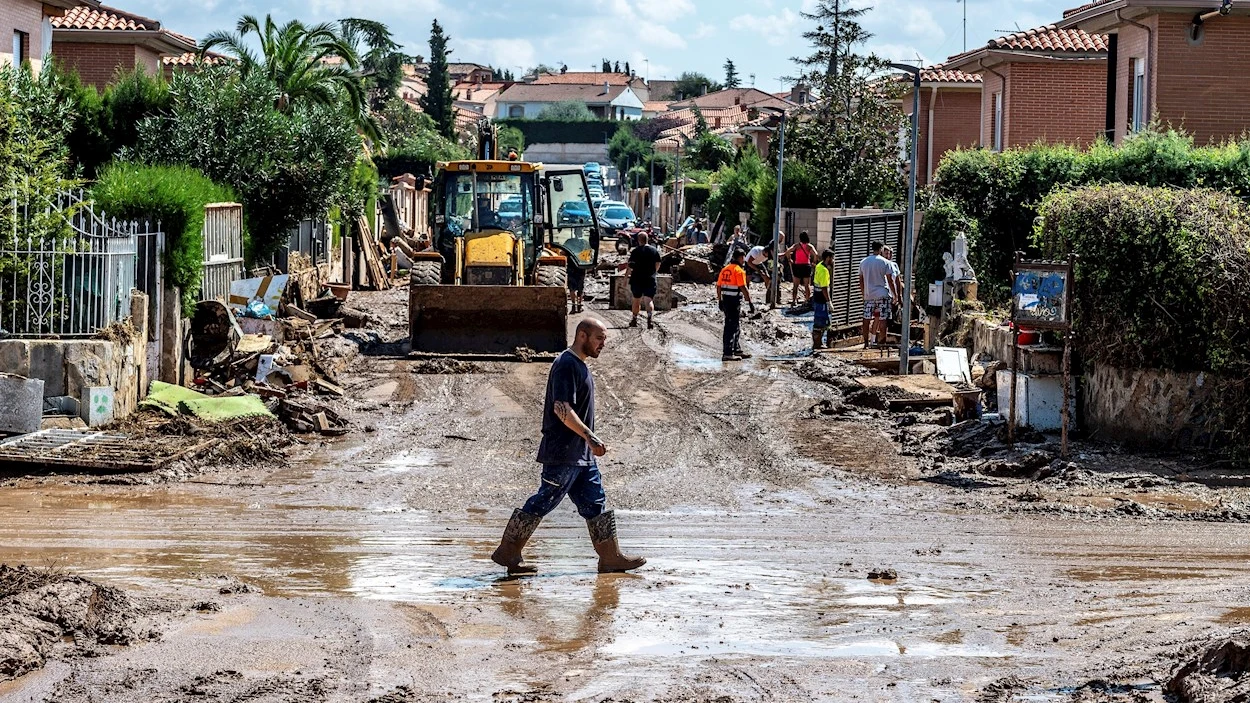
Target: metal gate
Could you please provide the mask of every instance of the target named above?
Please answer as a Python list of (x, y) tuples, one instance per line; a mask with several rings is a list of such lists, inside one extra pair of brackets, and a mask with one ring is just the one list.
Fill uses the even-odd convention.
[(832, 298), (830, 302), (831, 323), (835, 328), (861, 324), (863, 316), (864, 297), (859, 282), (859, 266), (861, 261), (871, 253), (870, 245), (874, 240), (891, 247), (896, 253), (895, 261), (901, 265), (902, 247), (902, 234), (905, 222), (905, 212), (889, 212), (878, 214), (838, 217), (833, 220), (831, 241), (834, 252), (834, 268), (831, 274)]
[(244, 266), (242, 232), (242, 205), (235, 203), (215, 203), (206, 205), (203, 229), (204, 264), (199, 300), (228, 300), (231, 282), (244, 278)]
[(325, 219), (305, 219), (290, 231), (287, 244), (274, 253), (271, 263), (279, 272), (290, 273), (290, 253), (298, 252), (308, 257), (313, 265), (330, 263), (331, 228)]
[(137, 240), (151, 231), (138, 223), (105, 218), (97, 214), (79, 190), (62, 192), (47, 201), (14, 191), (5, 209), (6, 226), (0, 236), (0, 333), (21, 337), (84, 337), (130, 316), (130, 291), (137, 284)]

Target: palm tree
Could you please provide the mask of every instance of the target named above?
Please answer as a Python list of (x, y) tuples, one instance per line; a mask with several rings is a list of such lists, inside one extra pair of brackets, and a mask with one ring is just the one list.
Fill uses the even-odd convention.
[[(333, 23), (323, 23), (307, 27), (295, 19), (279, 27), (268, 14), (263, 25), (254, 16), (246, 15), (239, 20), (234, 33), (219, 31), (209, 34), (201, 45), (201, 55), (217, 48), (235, 56), (240, 74), (245, 77), (255, 71), (260, 71), (277, 87), (279, 94), (276, 107), (288, 115), (299, 102), (335, 107), (345, 99), (361, 130), (376, 137), (376, 127), (369, 114), (364, 85), (360, 72), (360, 60), (352, 45), (340, 36)], [(252, 51), (244, 38), (253, 33), (259, 39), (260, 55)]]

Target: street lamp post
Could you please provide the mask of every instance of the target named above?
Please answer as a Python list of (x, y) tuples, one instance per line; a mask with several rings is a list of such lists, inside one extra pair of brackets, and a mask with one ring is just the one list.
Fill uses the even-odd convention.
[(900, 375), (909, 374), (910, 333), (913, 290), (913, 245), (917, 174), (917, 163), (921, 76), (922, 69), (911, 65), (891, 63), (890, 67), (911, 74), (913, 81), (913, 109), (911, 120), (910, 166), (909, 171), (908, 200), (903, 247), (905, 287), (902, 309), (903, 314), (900, 347)]
[(784, 158), (786, 114), (784, 110), (773, 108), (760, 108), (764, 111), (780, 115), (779, 128), (779, 144), (777, 174), (773, 236), (773, 253), (774, 269), (769, 294), (770, 309), (775, 309), (780, 296), (780, 243), (782, 192), (784, 179)]

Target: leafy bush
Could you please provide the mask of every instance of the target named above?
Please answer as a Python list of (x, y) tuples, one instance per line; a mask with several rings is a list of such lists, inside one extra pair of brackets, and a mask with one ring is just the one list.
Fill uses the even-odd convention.
[(754, 208), (754, 194), (767, 169), (763, 161), (754, 149), (746, 149), (740, 153), (735, 163), (722, 167), (713, 178), (720, 186), (709, 200), (708, 207), (709, 215), (715, 219), (736, 222), (740, 212), (752, 212)]
[(525, 138), (523, 133), (517, 128), (504, 125), (498, 128), (498, 140), (501, 156), (506, 156), (507, 152), (510, 148), (515, 149), (519, 154), (523, 153), (525, 146)]
[(119, 162), (105, 167), (91, 193), (94, 202), (108, 215), (123, 218), (150, 218), (159, 220), (166, 234), (164, 269), (167, 282), (183, 288), (184, 306), (195, 301), (193, 297), (199, 288), (203, 265), (203, 236), (204, 206), (210, 203), (238, 201), (232, 188), (215, 183), (198, 170), (184, 166), (156, 166)]
[[(782, 198), (782, 206), (788, 208), (816, 208), (824, 206), (817, 174), (812, 167), (803, 162), (786, 158), (783, 175), (784, 179)], [(771, 232), (774, 224), (777, 186), (775, 171), (770, 168), (765, 170), (756, 187), (753, 200), (752, 230), (758, 232)]]
[(582, 122), (595, 120), (595, 116), (585, 103), (577, 101), (563, 101), (548, 105), (541, 110), (536, 119), (547, 121)]
[(733, 146), (726, 140), (716, 135), (709, 133), (703, 133), (698, 136), (688, 148), (688, 157), (692, 165), (696, 168), (710, 170), (715, 170), (733, 161), (735, 154)]
[(322, 216), (334, 205), (340, 205), (351, 192), (350, 178), (360, 150), (360, 139), (348, 106), (333, 107), (306, 102), (279, 111), (277, 87), (258, 71), (241, 77), (227, 65), (176, 74), (171, 86), (172, 104), (167, 112), (141, 121), (137, 146), (122, 153), (144, 163), (193, 166), (217, 182), (232, 186), (243, 202), (250, 240), (246, 255), (253, 261), (266, 260), (288, 239), (289, 230), (305, 218)]
[(622, 172), (634, 164), (644, 163), (652, 154), (653, 148), (652, 144), (637, 137), (630, 123), (621, 123), (608, 143), (609, 157), (614, 165)]
[(688, 213), (699, 207), (704, 207), (708, 202), (711, 195), (711, 185), (700, 183), (688, 183), (684, 185), (685, 204), (685, 208)]
[[(916, 248), (914, 270), (916, 290), (925, 290), (929, 282), (944, 280), (945, 274), (943, 254), (951, 252), (951, 244), (960, 232), (966, 235), (969, 245), (971, 263), (975, 271), (979, 272), (990, 269), (988, 257), (991, 247), (982, 245), (980, 228), (977, 221), (964, 213), (954, 202), (947, 200), (937, 200), (925, 211)], [(982, 276), (984, 282), (978, 282), (979, 297), (988, 297), (980, 294), (981, 286), (1005, 286), (1005, 284)], [(1005, 290), (993, 292), (992, 297), (1003, 297), (1007, 294)]]
[[(1120, 183), (1150, 186), (1211, 187), (1242, 196), (1250, 195), (1250, 141), (1194, 148), (1192, 138), (1178, 131), (1153, 128), (1126, 139), (1120, 147), (1102, 141), (1084, 153), (1067, 146), (1040, 145), (996, 153), (985, 150), (967, 150), (950, 153), (943, 160), (934, 177), (934, 192), (937, 200), (947, 202), (979, 225), (980, 237), (974, 255), (986, 263), (984, 269), (977, 267), (982, 298), (992, 303), (1005, 303), (1008, 275), (1017, 250), (1030, 251), (1030, 236), (1040, 201), (1057, 186)], [(925, 228), (925, 232), (936, 233), (937, 229)]]
[(1250, 369), (1250, 212), (1242, 202), (1224, 193), (1207, 189), (1189, 190), (1116, 185), (1058, 189), (1043, 201), (1033, 239), (1043, 255), (1056, 258), (1071, 252), (1078, 256), (1073, 293), (1076, 343), (1084, 358), (1118, 367), (1143, 367), (1187, 371), (1205, 370), (1245, 377)]

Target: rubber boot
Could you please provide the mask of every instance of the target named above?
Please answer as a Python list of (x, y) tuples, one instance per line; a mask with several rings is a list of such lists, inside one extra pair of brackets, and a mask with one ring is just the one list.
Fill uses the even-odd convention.
[(536, 573), (537, 568), (524, 562), (522, 554), (522, 550), (543, 518), (525, 512), (519, 509), (515, 509), (506, 527), (500, 544), (491, 557), (492, 561), (502, 566), (506, 567), (509, 575), (526, 574)]
[(822, 340), (824, 336), (824, 330), (817, 330), (813, 332), (812, 336), (813, 342), (813, 351), (817, 350), (822, 348)]
[(642, 567), (646, 562), (646, 558), (623, 555), (620, 551), (617, 535), (614, 511), (608, 510), (597, 517), (586, 521), (595, 551), (599, 555), (598, 573), (621, 572)]

